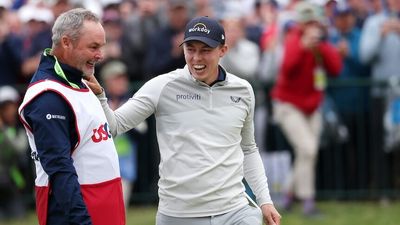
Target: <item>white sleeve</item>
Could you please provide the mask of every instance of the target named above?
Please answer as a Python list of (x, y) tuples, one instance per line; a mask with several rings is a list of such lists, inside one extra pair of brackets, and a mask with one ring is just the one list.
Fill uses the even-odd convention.
[(258, 151), (256, 151), (251, 153), (244, 156), (244, 176), (251, 189), (255, 195), (257, 202), (259, 206), (266, 204), (274, 204), (270, 196), (269, 191), (267, 180), (262, 160)]
[(252, 99), (250, 107), (249, 115), (246, 119), (242, 132), (242, 139), (241, 146), (243, 150), (244, 154), (243, 168), (244, 170), (244, 177), (252, 190), (256, 197), (257, 202), (259, 206), (270, 203), (273, 204), (270, 195), (266, 176), (265, 171), (261, 157), (259, 153), (258, 148), (255, 142), (254, 133), (254, 123), (253, 121), (254, 115), (255, 99), (253, 90), (250, 86), (249, 91)]
[(130, 99), (117, 109), (114, 111), (109, 107), (106, 96), (105, 96), (104, 92), (97, 96), (100, 101), (101, 105), (106, 116), (108, 122), (110, 126), (110, 130), (113, 136), (121, 134), (137, 126), (147, 118), (155, 112), (159, 97), (163, 86), (160, 82), (162, 82), (166, 79), (159, 79), (156, 77), (143, 85)]

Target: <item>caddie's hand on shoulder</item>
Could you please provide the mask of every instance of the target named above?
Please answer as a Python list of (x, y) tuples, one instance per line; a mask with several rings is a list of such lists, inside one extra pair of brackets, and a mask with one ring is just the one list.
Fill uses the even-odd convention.
[(89, 76), (84, 76), (84, 80), (86, 80), (86, 83), (96, 96), (97, 95), (98, 95), (102, 93), (103, 91), (103, 89), (93, 74)]
[(281, 216), (274, 206), (275, 205), (269, 204), (265, 204), (261, 206), (261, 209), (263, 214), (264, 220), (267, 225), (280, 225)]

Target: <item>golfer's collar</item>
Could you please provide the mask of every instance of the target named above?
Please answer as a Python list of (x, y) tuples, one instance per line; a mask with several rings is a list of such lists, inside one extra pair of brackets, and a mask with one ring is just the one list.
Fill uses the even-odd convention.
[(220, 85), (224, 85), (227, 81), (226, 82), (227, 77), (227, 73), (225, 69), (220, 65), (218, 65), (219, 71), (218, 75), (217, 80), (213, 82), (213, 83), (209, 85), (205, 83), (194, 78), (191, 74), (188, 68), (188, 65), (186, 65), (185, 68), (188, 75), (193, 81), (201, 85), (207, 86), (211, 86), (210, 87), (216, 84)]
[(218, 78), (217, 79), (211, 86), (217, 83), (218, 83), (222, 82), (226, 80), (226, 72), (222, 66), (218, 65), (218, 70), (219, 70), (218, 74)]

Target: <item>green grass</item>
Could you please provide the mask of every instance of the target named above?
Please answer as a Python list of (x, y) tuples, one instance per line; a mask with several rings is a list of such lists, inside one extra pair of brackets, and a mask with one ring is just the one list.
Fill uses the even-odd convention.
[(294, 208), (293, 212), (289, 213), (282, 213), (282, 217), (281, 224), (296, 225), (318, 225), (322, 224), (327, 225), (359, 225), (399, 225), (400, 217), (400, 202), (398, 202), (387, 204), (382, 204), (378, 202), (325, 202), (323, 203), (319, 203), (318, 205), (323, 215), (321, 218), (313, 218), (315, 219), (306, 218), (301, 214), (301, 210), (298, 206)]
[[(294, 208), (292, 212), (288, 213), (281, 212), (283, 217), (281, 221), (281, 225), (351, 225), (355, 224), (370, 225), (398, 225), (400, 220), (400, 202), (394, 202), (387, 204), (381, 204), (378, 202), (338, 202), (330, 201), (328, 202), (319, 202), (318, 205), (323, 213), (323, 218), (313, 218), (315, 219), (306, 218), (301, 214), (301, 210), (298, 206)], [(127, 217), (127, 225), (155, 225), (155, 219), (156, 207), (132, 207), (128, 210)], [(0, 222), (0, 225), (37, 225), (37, 219), (32, 211), (27, 217), (21, 220)]]
[[(127, 221), (126, 225), (155, 225), (156, 206), (151, 206), (153, 207), (132, 207), (128, 210), (127, 215)], [(0, 225), (38, 225), (36, 215), (34, 212), (30, 212), (25, 218), (17, 220), (5, 221), (0, 221)]]

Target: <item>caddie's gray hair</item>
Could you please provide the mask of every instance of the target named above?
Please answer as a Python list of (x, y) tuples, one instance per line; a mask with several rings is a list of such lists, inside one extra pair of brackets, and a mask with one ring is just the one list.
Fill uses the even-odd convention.
[(60, 44), (61, 38), (65, 35), (71, 38), (73, 42), (79, 39), (81, 35), (81, 30), (83, 26), (83, 22), (86, 21), (101, 22), (100, 18), (95, 14), (87, 9), (81, 8), (76, 8), (65, 12), (58, 16), (52, 28), (52, 38), (53, 48)]

